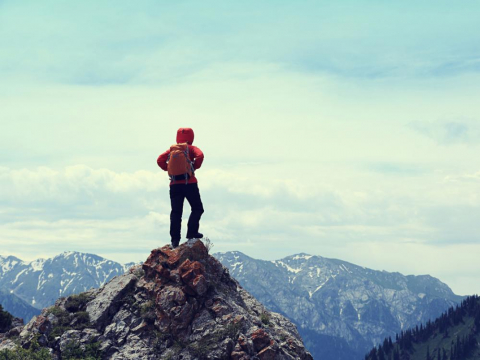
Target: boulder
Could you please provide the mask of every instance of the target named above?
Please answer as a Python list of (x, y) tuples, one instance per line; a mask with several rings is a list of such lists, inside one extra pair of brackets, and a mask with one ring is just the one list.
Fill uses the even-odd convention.
[(106, 322), (108, 322), (108, 318), (113, 316), (119, 308), (123, 295), (131, 289), (137, 280), (136, 276), (132, 274), (125, 274), (127, 275), (118, 276), (113, 279), (106, 285), (102, 289), (93, 300), (88, 303), (86, 310), (88, 312), (91, 322), (99, 329), (105, 326)]

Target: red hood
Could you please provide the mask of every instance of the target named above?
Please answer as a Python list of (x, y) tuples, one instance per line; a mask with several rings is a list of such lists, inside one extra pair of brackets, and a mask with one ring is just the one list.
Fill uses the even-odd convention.
[(194, 139), (194, 133), (192, 129), (190, 128), (179, 128), (177, 132), (176, 142), (179, 143), (187, 143), (191, 145), (193, 143)]

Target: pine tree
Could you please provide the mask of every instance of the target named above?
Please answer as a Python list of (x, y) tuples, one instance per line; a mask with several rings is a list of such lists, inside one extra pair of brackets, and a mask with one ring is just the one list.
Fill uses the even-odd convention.
[(378, 360), (377, 349), (375, 346), (365, 357), (366, 360)]
[(385, 338), (383, 342), (383, 349), (386, 355), (387, 354), (390, 352), (389, 343), (387, 338)]
[(384, 351), (383, 350), (381, 346), (380, 346), (378, 350), (378, 360), (386, 360)]
[(3, 310), (3, 308), (1, 304), (0, 305), (0, 333), (3, 332), (7, 331), (10, 327), (12, 323), (13, 319), (13, 316), (9, 313)]
[(461, 345), (459, 336), (457, 336), (456, 341), (455, 352), (455, 356), (456, 358), (460, 358), (460, 355)]
[(400, 355), (398, 349), (395, 349), (394, 352), (393, 360), (400, 360)]
[(453, 327), (461, 324), (466, 325), (467, 324), (466, 318), (473, 320), (473, 324), (468, 335), (453, 337), (449, 351), (443, 348), (435, 349), (431, 352), (428, 347), (427, 359), (432, 360), (460, 360), (469, 356), (473, 350), (480, 348), (476, 342), (477, 336), (480, 332), (480, 297), (476, 295), (467, 298), (459, 305), (450, 308), (434, 321), (428, 321), (424, 324), (420, 324), (410, 329), (406, 329), (395, 335), (395, 342), (390, 338), (385, 338), (375, 353), (377, 359), (383, 360), (383, 355), (386, 360), (405, 360), (410, 358), (410, 352), (414, 351), (413, 344), (422, 343), (426, 345), (433, 345), (427, 341), (433, 337), (438, 337), (445, 339), (451, 339), (451, 335), (454, 331)]

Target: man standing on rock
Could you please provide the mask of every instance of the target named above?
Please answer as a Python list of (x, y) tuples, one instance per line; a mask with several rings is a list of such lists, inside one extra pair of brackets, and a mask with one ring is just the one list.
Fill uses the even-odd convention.
[(168, 173), (171, 181), (170, 186), (171, 211), (170, 220), (170, 234), (173, 249), (179, 246), (181, 235), (181, 225), (184, 201), (186, 197), (191, 207), (191, 212), (188, 223), (187, 239), (200, 238), (204, 236), (199, 232), (199, 222), (204, 210), (199, 191), (197, 180), (195, 176), (195, 171), (201, 167), (204, 157), (203, 152), (197, 147), (192, 145), (194, 138), (194, 131), (190, 128), (180, 128), (177, 132), (176, 143), (158, 157), (157, 162), (158, 166)]

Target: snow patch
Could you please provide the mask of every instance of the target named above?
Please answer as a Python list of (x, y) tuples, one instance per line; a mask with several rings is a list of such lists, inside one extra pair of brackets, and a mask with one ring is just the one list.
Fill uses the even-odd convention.
[(30, 263), (30, 267), (32, 268), (34, 272), (41, 271), (43, 270), (43, 265), (44, 265), (46, 260), (41, 258), (36, 260), (35, 260)]
[(313, 294), (314, 294), (324, 286), (330, 279), (327, 279), (327, 280), (317, 287), (313, 292), (309, 291), (310, 300), (312, 298)]
[(347, 273), (352, 273), (352, 271), (351, 271), (343, 264), (341, 264), (340, 267), (340, 269), (349, 272)]
[(237, 262), (235, 263), (230, 265), (232, 269), (232, 271), (238, 270), (237, 269), (238, 266), (240, 272), (243, 268), (243, 263), (241, 262)]
[(277, 261), (277, 263), (281, 264), (284, 267), (290, 272), (294, 273), (298, 273), (302, 271), (302, 269), (300, 268), (293, 268), (281, 261)]
[(297, 255), (292, 258), (294, 260), (298, 260), (302, 259), (307, 260), (313, 257), (314, 256), (308, 255)]
[(13, 260), (15, 261), (8, 261), (2, 264), (2, 272), (5, 273), (11, 270), (15, 267), (15, 265), (19, 263), (20, 262)]
[(27, 269), (24, 269), (18, 273), (15, 278), (12, 282), (12, 284), (15, 284), (18, 280), (21, 275), (27, 271)]

